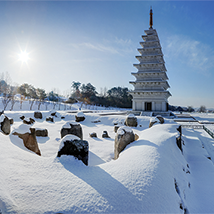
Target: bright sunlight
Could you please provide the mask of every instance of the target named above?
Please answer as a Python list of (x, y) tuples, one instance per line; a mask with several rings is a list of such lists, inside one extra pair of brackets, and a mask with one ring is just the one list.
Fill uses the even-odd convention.
[(19, 55), (18, 53), (19, 59), (19, 60), (26, 63), (29, 59), (29, 55), (26, 51), (22, 51)]

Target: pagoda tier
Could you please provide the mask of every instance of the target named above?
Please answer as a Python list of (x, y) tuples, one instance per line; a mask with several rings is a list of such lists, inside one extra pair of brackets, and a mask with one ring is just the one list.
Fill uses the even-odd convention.
[(134, 86), (134, 90), (129, 92), (133, 97), (133, 103), (132, 107), (134, 111), (162, 111), (164, 112), (168, 110), (168, 98), (172, 95), (166, 90), (170, 87), (167, 81), (168, 79), (166, 72), (165, 62), (163, 58), (162, 48), (161, 47), (157, 32), (150, 25), (150, 29), (144, 31), (146, 35), (143, 35), (142, 37), (144, 41), (139, 44), (143, 47), (138, 49), (140, 56), (135, 56), (139, 62), (138, 64), (134, 64), (134, 66), (138, 71), (131, 74), (137, 79), (134, 81), (129, 82)]

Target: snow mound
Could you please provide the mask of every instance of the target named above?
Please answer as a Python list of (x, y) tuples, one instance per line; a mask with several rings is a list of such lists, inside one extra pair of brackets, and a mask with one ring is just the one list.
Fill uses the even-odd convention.
[(20, 134), (29, 133), (30, 133), (30, 128), (32, 128), (32, 126), (30, 125), (24, 124), (19, 125), (16, 129), (15, 127), (13, 130), (13, 132), (16, 132)]

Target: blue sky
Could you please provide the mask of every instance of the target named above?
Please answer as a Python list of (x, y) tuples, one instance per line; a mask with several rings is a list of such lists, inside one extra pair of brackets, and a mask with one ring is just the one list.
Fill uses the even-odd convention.
[[(129, 82), (136, 79), (130, 74), (137, 71), (133, 64), (138, 63), (135, 56), (140, 55), (136, 48), (140, 48), (141, 35), (149, 28), (149, 14), (150, 6), (153, 6), (153, 26), (158, 32), (166, 65), (172, 97), (169, 98), (169, 104), (176, 105), (197, 107), (204, 105), (208, 108), (214, 108), (214, 30), (213, 25), (214, 15), (213, 11), (214, 1), (85, 1), (42, 1), (4, 2), (0, 1), (0, 8), (0, 73), (5, 72), (9, 73), (14, 84), (28, 83), (49, 91), (55, 88), (65, 94), (69, 92), (72, 81), (78, 81), (85, 84), (89, 82), (95, 86), (98, 92), (105, 87), (109, 89), (115, 86), (127, 87), (133, 89)], [(27, 62), (22, 62), (19, 58), (20, 51), (26, 51), (29, 55)]]

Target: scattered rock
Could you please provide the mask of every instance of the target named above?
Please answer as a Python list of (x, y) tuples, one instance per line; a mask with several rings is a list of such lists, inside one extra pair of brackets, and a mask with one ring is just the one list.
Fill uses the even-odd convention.
[(94, 120), (96, 121), (90, 121), (93, 123), (97, 123), (102, 121), (99, 120)]
[(38, 112), (34, 112), (34, 117), (37, 119), (42, 119), (42, 113), (37, 111)]
[(28, 125), (32, 125), (35, 121), (34, 119), (30, 118), (25, 118), (24, 120), (23, 118), (23, 123)]
[(54, 122), (54, 121), (53, 117), (48, 117), (47, 116), (46, 121), (53, 122)]
[(52, 112), (51, 115), (52, 116), (58, 117), (56, 115), (56, 112)]
[(64, 115), (63, 117), (62, 115), (61, 119), (65, 119)]
[(57, 157), (59, 157), (62, 155), (71, 155), (80, 160), (86, 165), (88, 165), (88, 152), (89, 148), (88, 146), (88, 142), (80, 139), (76, 136), (72, 135), (68, 134), (70, 135), (66, 135), (61, 141), (60, 147), (58, 152)]
[(158, 119), (154, 117), (153, 116), (150, 120), (149, 127), (150, 129), (155, 123), (159, 122), (159, 119)]
[(36, 133), (35, 128), (30, 128), (30, 132), (32, 133), (26, 133), (22, 134), (15, 132), (14, 131), (13, 135), (17, 135), (19, 138), (23, 139), (24, 146), (28, 149), (36, 153), (36, 154), (41, 156), (41, 152), (40, 152), (36, 138)]
[(181, 124), (177, 129), (177, 130), (180, 134), (181, 137), (182, 135), (182, 129)]
[(115, 125), (114, 128), (114, 132), (116, 133), (120, 126), (119, 125)]
[(125, 121), (125, 125), (131, 127), (137, 127), (138, 123), (137, 121), (137, 117), (133, 114), (129, 114)]
[(41, 137), (48, 137), (48, 133), (47, 129), (36, 129), (36, 133), (35, 131), (36, 135), (36, 136)]
[(117, 133), (115, 137), (114, 155), (114, 159), (117, 159), (118, 158), (120, 153), (124, 150), (126, 146), (134, 141), (135, 141), (135, 136), (131, 128), (130, 128), (124, 126), (120, 127), (117, 131)]
[(14, 121), (11, 117), (10, 122), (11, 126), (14, 122)]
[(65, 137), (64, 136), (69, 134), (74, 135), (80, 138), (81, 139), (83, 139), (83, 136), (82, 129), (79, 123), (73, 122), (66, 122), (68, 123), (64, 124), (61, 130), (61, 138)]
[(95, 138), (93, 137), (97, 138), (97, 135), (94, 131), (93, 133), (89, 133), (89, 136), (93, 138)]
[(178, 147), (181, 151), (182, 153), (182, 141), (181, 136), (180, 136), (176, 138), (176, 143)]
[(25, 117), (26, 116), (21, 116), (20, 118), (22, 121)]
[(110, 138), (107, 131), (103, 131), (102, 138)]
[(3, 121), (1, 122), (0, 122), (1, 126), (1, 130), (5, 135), (9, 135), (11, 130), (10, 128), (12, 123), (13, 125), (13, 119), (9, 119), (8, 117), (3, 114), (0, 116), (0, 121)]
[(136, 133), (135, 135), (135, 140), (136, 142), (139, 138), (139, 137)]
[(164, 122), (164, 118), (162, 116), (158, 115), (155, 117), (158, 119), (160, 124), (163, 124)]
[(85, 116), (83, 112), (78, 112), (77, 115), (75, 115), (76, 122), (81, 122), (85, 120)]

